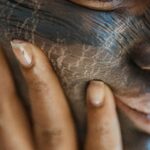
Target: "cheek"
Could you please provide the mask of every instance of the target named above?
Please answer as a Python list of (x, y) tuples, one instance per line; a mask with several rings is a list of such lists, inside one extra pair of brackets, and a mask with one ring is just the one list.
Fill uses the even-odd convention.
[[(94, 79), (103, 81), (113, 88), (113, 91), (114, 89), (116, 93), (121, 93), (121, 91), (125, 92), (126, 93), (129, 91), (131, 94), (131, 89), (135, 88), (134, 81), (135, 77), (130, 70), (126, 60), (122, 57), (118, 57), (117, 59), (110, 53), (109, 52), (94, 46), (89, 46), (85, 44), (84, 45), (78, 44), (74, 44), (56, 43), (52, 43), (48, 45), (43, 49), (47, 49), (47, 52), (49, 60), (51, 61), (54, 68), (61, 81), (62, 85), (69, 100), (71, 104), (71, 106), (79, 122), (83, 122), (85, 115), (85, 92), (86, 86), (89, 81)], [(130, 80), (132, 80), (132, 83), (130, 88), (129, 89)]]
[(92, 46), (77, 44), (67, 44), (53, 43), (48, 45), (43, 49), (47, 49), (47, 52), (49, 60), (51, 61), (54, 68), (61, 82), (68, 99), (72, 109), (75, 116), (76, 122), (80, 125), (78, 125), (81, 129), (84, 126), (85, 122), (85, 115), (86, 110), (85, 99), (85, 94), (86, 86), (89, 81), (94, 79), (106, 81), (104, 82), (109, 83), (107, 82), (112, 83), (111, 82), (116, 85), (117, 81), (111, 80), (113, 72), (113, 68), (117, 63), (119, 66), (119, 60), (117, 60), (109, 53), (108, 52)]
[(115, 80), (116, 75), (121, 77), (121, 75), (117, 74), (117, 68), (119, 71), (119, 67), (121, 64), (122, 59), (121, 58), (115, 59), (117, 58), (108, 52), (98, 47), (90, 46), (86, 44), (72, 44), (68, 45), (64, 44), (52, 44), (51, 48), (49, 48), (48, 52), (48, 56), (54, 67), (56, 71), (64, 83), (65, 86), (71, 82), (75, 83), (79, 80), (83, 82), (87, 82), (94, 79), (101, 80), (102, 80), (107, 83), (115, 86), (114, 84), (118, 82), (120, 82), (116, 80), (116, 81), (111, 80), (113, 79)]
[(65, 88), (67, 87), (69, 91), (71, 90), (72, 92), (67, 92), (69, 93), (73, 93), (72, 89), (71, 85), (75, 85), (76, 90), (74, 91), (78, 91), (78, 86), (79, 82), (86, 84), (89, 81), (95, 79), (104, 81), (107, 84), (111, 87), (116, 94), (117, 95), (124, 96), (137, 96), (149, 92), (149, 82), (148, 82), (150, 79), (149, 74), (144, 72), (133, 63), (130, 59), (128, 55), (120, 56), (122, 57), (117, 57), (112, 54), (108, 51), (98, 47), (90, 46), (86, 44), (70, 44), (60, 43), (56, 42), (58, 43), (52, 43), (47, 45), (44, 49), (47, 49), (48, 58), (52, 63), (54, 68), (61, 80)]

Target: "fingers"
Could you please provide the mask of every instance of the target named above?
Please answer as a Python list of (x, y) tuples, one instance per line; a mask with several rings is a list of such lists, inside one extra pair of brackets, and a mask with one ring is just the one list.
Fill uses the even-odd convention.
[(34, 124), (36, 136), (37, 142), (38, 140), (39, 149), (44, 150), (54, 149), (57, 150), (76, 150), (77, 148), (75, 131), (70, 111), (68, 106), (63, 92), (59, 82), (56, 76), (45, 55), (41, 51), (40, 49), (29, 43), (15, 40), (12, 43), (13, 50), (20, 64), (21, 69), (26, 80), (28, 85), (30, 96), (30, 102)]
[(116, 111), (115, 109), (114, 98), (111, 91), (110, 90), (104, 83), (97, 81), (92, 81), (89, 85), (88, 90), (87, 88), (87, 93), (88, 113), (88, 130), (86, 140), (86, 144), (85, 149), (88, 150), (121, 150), (122, 148), (121, 136), (119, 124)]
[(1, 143), (0, 148), (2, 150), (33, 150), (33, 143), (32, 139), (29, 124), (27, 123), (27, 119), (24, 110), (21, 105), (20, 101), (16, 93), (12, 78), (8, 66), (6, 62), (3, 54), (1, 48), (0, 51), (0, 65), (1, 63), (0, 72), (0, 145)]

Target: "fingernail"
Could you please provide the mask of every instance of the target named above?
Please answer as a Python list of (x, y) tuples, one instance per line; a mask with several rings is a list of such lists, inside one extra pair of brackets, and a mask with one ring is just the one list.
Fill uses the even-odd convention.
[(11, 41), (11, 43), (12, 49), (16, 57), (20, 63), (21, 64), (25, 67), (31, 67), (33, 64), (33, 59), (32, 48), (30, 44), (26, 42), (19, 40), (15, 40)]
[(103, 82), (97, 81), (91, 81), (87, 90), (87, 99), (88, 103), (92, 105), (93, 106), (98, 107), (102, 106), (104, 102), (105, 92), (105, 86)]

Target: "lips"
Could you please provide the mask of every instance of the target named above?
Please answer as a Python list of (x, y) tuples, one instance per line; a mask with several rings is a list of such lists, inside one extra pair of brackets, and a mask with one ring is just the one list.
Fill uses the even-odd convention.
[(118, 9), (118, 4), (119, 6), (122, 2), (122, 0), (69, 0), (75, 3), (89, 8), (97, 10), (103, 10), (107, 11), (116, 9), (117, 7)]
[(141, 130), (149, 134), (150, 134), (150, 113), (143, 113), (142, 111), (134, 109), (127, 105), (122, 102), (120, 101), (122, 100), (117, 100), (117, 104), (118, 106), (130, 120), (134, 123), (135, 127), (136, 127)]

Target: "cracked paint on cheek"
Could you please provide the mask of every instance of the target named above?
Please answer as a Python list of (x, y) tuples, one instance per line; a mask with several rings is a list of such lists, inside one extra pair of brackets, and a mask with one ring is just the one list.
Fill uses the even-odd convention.
[(149, 11), (144, 17), (128, 16), (128, 14), (119, 14), (116, 12), (99, 12), (79, 7), (65, 0), (50, 1), (46, 0), (41, 1), (39, 0), (33, 1), (19, 0), (14, 3), (8, 1), (0, 2), (0, 36), (9, 39), (19, 38), (27, 40), (37, 44), (40, 47), (45, 50), (46, 53), (60, 79), (70, 103), (74, 114), (75, 114), (75, 119), (82, 134), (84, 134), (85, 126), (85, 121), (86, 107), (84, 99), (84, 95), (86, 87), (88, 81), (94, 79), (102, 80), (111, 86), (115, 92), (126, 94), (137, 89), (135, 87), (141, 87), (137, 91), (142, 93), (144, 88), (148, 90), (148, 81), (150, 81), (149, 77), (130, 62), (127, 53), (142, 37), (146, 38), (150, 32), (149, 23)]
[[(87, 81), (93, 79), (101, 79), (113, 87), (119, 89), (125, 89), (130, 86), (134, 88), (132, 81), (136, 73), (131, 73), (131, 68), (127, 62), (126, 53), (131, 48), (139, 41), (149, 33), (149, 29), (147, 26), (148, 18), (145, 18), (133, 16), (127, 16), (127, 14), (123, 14), (121, 15), (115, 12), (99, 12), (81, 8), (66, 1), (51, 1), (51, 6), (49, 1), (46, 0), (42, 1), (38, 0), (34, 1), (19, 0), (21, 1), (6, 1), (6, 3), (0, 3), (0, 15), (2, 24), (0, 26), (2, 26), (0, 34), (10, 39), (18, 38), (25, 39), (32, 42), (38, 44), (38, 46), (44, 49), (48, 52), (49, 57), (57, 71), (63, 79), (64, 85), (67, 86), (68, 79), (82, 80)], [(120, 80), (117, 84), (116, 80)], [(115, 79), (112, 82), (111, 78)]]

